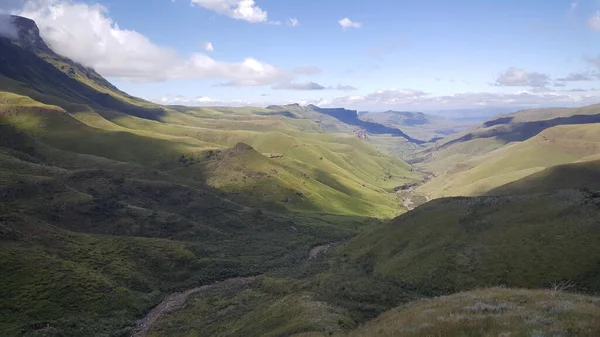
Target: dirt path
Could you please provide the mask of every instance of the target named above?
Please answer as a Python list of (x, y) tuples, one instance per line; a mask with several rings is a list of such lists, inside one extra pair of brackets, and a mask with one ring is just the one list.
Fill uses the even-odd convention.
[(326, 245), (321, 245), (313, 247), (309, 252), (308, 260), (310, 261), (314, 259), (327, 252), (327, 250), (334, 244), (324, 244)]
[(134, 337), (145, 337), (154, 324), (161, 318), (182, 308), (190, 296), (212, 289), (218, 285), (223, 283), (230, 282), (241, 284), (248, 284), (256, 278), (254, 277), (247, 277), (245, 278), (233, 278), (212, 284), (190, 289), (184, 292), (174, 293), (170, 295), (154, 308), (142, 319), (138, 320), (131, 336)]
[[(220, 284), (233, 282), (242, 285), (252, 282), (257, 277), (247, 277), (243, 278), (233, 278), (212, 284), (190, 289), (184, 292), (180, 292), (171, 294), (155, 307), (143, 318), (138, 320), (131, 336), (134, 337), (146, 337), (151, 328), (155, 325), (157, 321), (169, 314), (180, 310), (185, 304), (190, 296), (210, 290)], [(335, 244), (332, 243), (313, 247), (309, 252), (308, 257), (309, 261), (314, 259), (327, 252), (328, 249)]]

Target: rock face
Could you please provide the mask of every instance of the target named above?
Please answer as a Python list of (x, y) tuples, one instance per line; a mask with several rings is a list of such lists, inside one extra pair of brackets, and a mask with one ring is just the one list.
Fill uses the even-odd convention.
[(0, 22), (2, 22), (3, 32), (2, 36), (10, 39), (20, 44), (24, 48), (34, 52), (40, 52), (53, 53), (52, 51), (40, 36), (39, 28), (33, 20), (18, 16), (8, 15), (0, 15)]

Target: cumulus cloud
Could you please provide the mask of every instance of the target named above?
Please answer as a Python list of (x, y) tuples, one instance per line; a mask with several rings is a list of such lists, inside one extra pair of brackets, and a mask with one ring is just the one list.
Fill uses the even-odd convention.
[(204, 45), (204, 50), (210, 52), (214, 51), (214, 47), (212, 43), (210, 42), (205, 42)]
[(135, 31), (123, 29), (109, 17), (107, 8), (99, 4), (75, 3), (68, 1), (54, 0), (50, 2), (29, 1), (20, 14), (36, 21), (40, 29), (41, 35), (53, 50), (86, 66), (92, 67), (105, 76), (122, 78), (135, 81), (161, 81), (171, 79), (223, 78), (246, 85), (267, 85), (279, 82), (288, 78), (286, 72), (275, 67), (252, 58), (247, 58), (238, 62), (225, 62), (216, 60), (203, 53), (195, 53), (187, 58), (183, 58), (171, 49), (156, 45), (145, 36)]
[(529, 87), (540, 88), (544, 87), (550, 83), (550, 79), (547, 75), (534, 72), (526, 72), (525, 70), (514, 67), (510, 67), (502, 74), (495, 80), (495, 85), (500, 86), (525, 86)]
[(289, 26), (294, 27), (298, 26), (299, 24), (299, 20), (296, 18), (289, 18), (287, 22)]
[(341, 27), (345, 29), (352, 28), (360, 28), (362, 27), (362, 23), (358, 22), (354, 22), (348, 18), (344, 18), (338, 21), (338, 22)]
[(304, 67), (297, 67), (293, 69), (293, 72), (297, 74), (299, 74), (312, 75), (321, 73), (322, 71), (320, 68), (312, 66), (306, 66)]
[(315, 82), (290, 82), (286, 83), (282, 83), (272, 86), (273, 91), (274, 90), (322, 90), (326, 89), (324, 86)]
[(256, 4), (254, 0), (191, 0), (191, 4), (200, 6), (204, 8), (235, 19), (242, 20), (252, 23), (262, 23), (268, 21), (268, 13), (264, 11)]
[(588, 24), (588, 28), (595, 31), (600, 31), (600, 11), (597, 11), (593, 16), (589, 18), (587, 24)]

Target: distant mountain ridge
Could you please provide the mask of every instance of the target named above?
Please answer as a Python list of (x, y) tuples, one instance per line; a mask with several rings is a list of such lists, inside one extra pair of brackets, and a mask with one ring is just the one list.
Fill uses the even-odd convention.
[(412, 137), (420, 139), (426, 139), (430, 142), (436, 141), (448, 136), (454, 134), (464, 131), (474, 124), (471, 123), (445, 118), (441, 116), (416, 112), (387, 110), (383, 112), (359, 112), (359, 118), (364, 121), (376, 123), (395, 128), (401, 129), (406, 133)]
[[(397, 137), (402, 137), (414, 144), (424, 144), (426, 141), (414, 138), (408, 135), (400, 129), (394, 127), (390, 127), (377, 123), (361, 120), (358, 115), (358, 111), (354, 110), (350, 110), (343, 108), (321, 108), (315, 105), (310, 104), (304, 107), (298, 104), (291, 104), (282, 106), (272, 105), (266, 108), (270, 110), (285, 111), (292, 113), (296, 113), (308, 118), (331, 125), (333, 128), (341, 126), (334, 121), (338, 121), (346, 125), (361, 128), (368, 134), (383, 135), (391, 135)], [(323, 115), (328, 116), (324, 122)], [(345, 128), (343, 125), (341, 128)]]

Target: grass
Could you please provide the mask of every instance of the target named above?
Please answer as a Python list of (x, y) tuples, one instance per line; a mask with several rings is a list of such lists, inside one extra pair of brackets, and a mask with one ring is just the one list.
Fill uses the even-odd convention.
[(511, 287), (546, 287), (551, 281), (567, 279), (577, 282), (581, 289), (597, 292), (599, 285), (593, 276), (597, 271), (598, 261), (593, 252), (600, 237), (595, 220), (598, 214), (598, 195), (594, 193), (566, 190), (555, 194), (513, 197), (453, 198), (432, 201), (398, 218), (388, 225), (371, 233), (361, 234), (336, 252), (341, 262), (357, 266), (376, 277), (397, 281), (423, 294), (436, 294), (454, 292), (486, 285), (505, 285)]
[(494, 189), (488, 192), (489, 195), (519, 195), (530, 194), (547, 193), (557, 189), (573, 188), (597, 190), (600, 190), (600, 160), (594, 160), (587, 161), (586, 156), (586, 161), (554, 166), (548, 168), (519, 180)]
[(486, 154), (472, 158), (439, 175), (416, 190), (421, 193), (430, 197), (451, 196), (463, 196), (482, 195), (495, 188), (521, 179), (550, 167), (572, 163), (582, 160), (600, 152), (600, 140), (598, 136), (600, 129), (600, 124), (585, 124), (581, 125), (565, 125), (552, 127), (525, 141), (507, 145)]
[[(171, 293), (237, 277), (256, 276), (251, 283), (223, 282), (195, 295), (183, 309), (163, 319), (150, 332), (154, 335), (257, 335), (272, 336), (311, 333), (344, 333), (402, 303), (486, 286), (547, 287), (551, 282), (574, 281), (579, 291), (598, 292), (598, 193), (574, 190), (531, 196), (460, 198), (435, 200), (382, 226), (382, 220), (404, 213), (393, 188), (422, 181), (422, 175), (404, 162), (383, 152), (403, 152), (406, 146), (382, 134), (368, 141), (353, 136), (354, 128), (331, 116), (342, 111), (293, 106), (263, 108), (210, 108), (162, 107), (125, 94), (92, 71), (52, 53), (38, 55), (0, 38), (0, 236), (0, 334), (34, 336), (129, 336), (133, 322)], [(596, 131), (590, 125), (550, 128), (525, 142), (511, 146), (503, 161), (493, 164), (499, 175), (513, 175), (542, 166), (597, 158)], [(500, 305), (496, 296), (513, 297), (494, 288), (476, 302), (447, 301), (468, 309), (476, 323), (463, 325), (444, 320), (442, 329), (418, 325), (428, 333), (436, 331), (479, 334), (495, 324), (488, 314)], [(497, 123), (475, 137), (483, 142), (454, 142), (459, 149), (437, 157), (448, 165), (474, 151), (481, 154), (500, 146), (524, 129), (518, 124)], [(578, 323), (587, 315), (574, 317), (570, 329), (562, 315), (546, 327), (566, 332), (596, 331)], [(311, 247), (336, 242), (326, 255), (308, 262)], [(453, 168), (456, 174), (476, 168), (488, 177), (484, 160)], [(583, 297), (569, 300), (588, 313)], [(520, 162), (509, 158), (512, 151), (527, 159)], [(558, 148), (560, 155), (548, 160), (551, 148)], [(551, 308), (567, 304), (552, 301)]]
[[(97, 156), (119, 161), (153, 166), (193, 180), (202, 180), (216, 187), (235, 193), (240, 193), (265, 203), (276, 203), (291, 210), (361, 215), (381, 217), (391, 217), (400, 213), (399, 200), (392, 192), (394, 187), (420, 179), (419, 173), (411, 172), (408, 165), (381, 153), (363, 141), (342, 135), (318, 135), (314, 137), (309, 133), (296, 131), (296, 138), (280, 132), (263, 132), (243, 130), (209, 131), (190, 133), (192, 127), (147, 120), (121, 114), (104, 112), (100, 114), (89, 108), (70, 113), (57, 107), (36, 103), (38, 106), (7, 104), (4, 123), (20, 132), (35, 135), (35, 139), (54, 148), (75, 153)], [(284, 157), (279, 160), (274, 160), (260, 154), (235, 158), (228, 156), (231, 160), (219, 162), (220, 156), (206, 157), (207, 151), (217, 151), (242, 141), (248, 143), (263, 153), (279, 153)], [(238, 168), (232, 173), (228, 164), (235, 159)], [(253, 169), (241, 177), (240, 166)], [(202, 120), (194, 116), (196, 125)], [(296, 198), (300, 193), (307, 198)], [(274, 177), (268, 181), (262, 177)], [(289, 199), (300, 199), (297, 203)]]
[(250, 283), (242, 285), (226, 282), (208, 292), (204, 292), (192, 298), (183, 309), (165, 318), (150, 332), (149, 336), (199, 336), (203, 335), (218, 336), (273, 336), (290, 335), (310, 331), (341, 331), (355, 325), (345, 310), (314, 299), (311, 293), (302, 291), (302, 285), (296, 281), (278, 279), (267, 277), (260, 277)]
[(385, 313), (375, 320), (356, 330), (343, 336), (550, 336), (562, 335), (571, 336), (597, 336), (600, 332), (600, 299), (568, 293), (557, 294), (548, 290), (536, 290), (489, 288), (419, 301), (402, 306)]

